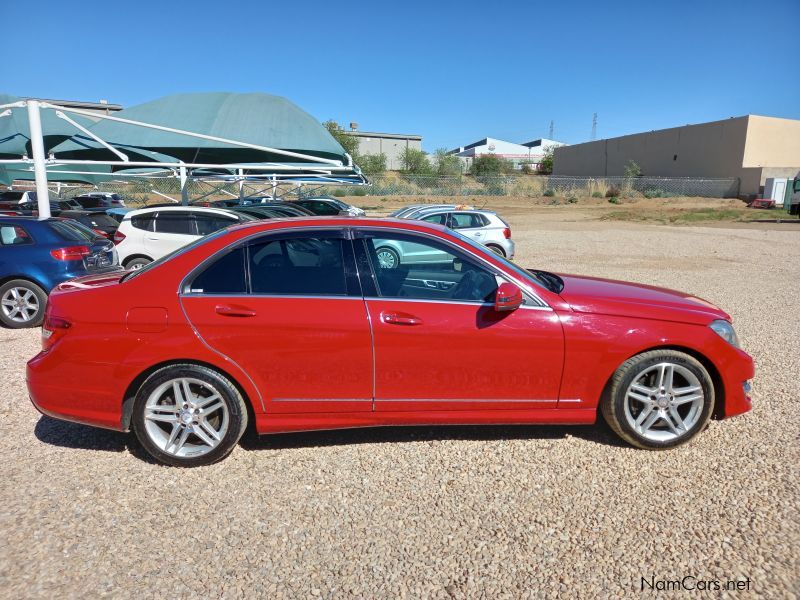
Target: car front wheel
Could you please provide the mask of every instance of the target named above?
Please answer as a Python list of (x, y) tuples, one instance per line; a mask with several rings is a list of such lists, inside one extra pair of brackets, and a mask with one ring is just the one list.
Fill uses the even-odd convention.
[(247, 413), (244, 399), (234, 384), (217, 371), (202, 366), (190, 364), (179, 364), (166, 367), (153, 373), (140, 388), (135, 399), (132, 420), (134, 432), (145, 450), (158, 461), (172, 466), (191, 467), (212, 464), (227, 456), (239, 441), (247, 426)]
[(604, 417), (612, 429), (623, 439), (635, 446), (648, 449), (666, 449), (687, 443), (706, 427), (713, 410), (715, 399), (713, 383), (706, 368), (692, 356), (681, 352), (669, 350), (656, 350), (643, 353), (624, 362), (614, 374), (609, 391), (603, 399), (601, 407)]
[(42, 322), (47, 301), (47, 294), (40, 286), (30, 281), (18, 279), (9, 281), (0, 286), (0, 321), (7, 327), (16, 329), (39, 326)]

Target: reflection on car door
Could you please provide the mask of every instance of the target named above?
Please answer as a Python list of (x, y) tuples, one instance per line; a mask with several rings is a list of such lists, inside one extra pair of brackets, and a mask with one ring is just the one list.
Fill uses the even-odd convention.
[[(374, 335), (375, 355), (375, 407), (376, 411), (537, 409), (556, 407), (563, 361), (564, 345), (561, 324), (552, 310), (531, 298), (526, 305), (513, 312), (501, 313), (494, 311), (492, 301), (497, 285), (497, 275), (477, 260), (439, 240), (418, 234), (363, 230), (355, 241), (356, 255)], [(432, 251), (449, 253), (450, 261), (433, 268), (428, 265), (406, 264), (394, 269), (380, 268), (375, 249), (396, 242), (422, 244)]]
[(228, 252), (192, 279), (181, 298), (189, 320), (208, 345), (233, 360), (248, 373), (262, 393), (268, 413), (351, 412), (372, 410), (373, 372), (372, 340), (364, 301), (359, 289), (350, 241), (339, 231), (272, 234)]

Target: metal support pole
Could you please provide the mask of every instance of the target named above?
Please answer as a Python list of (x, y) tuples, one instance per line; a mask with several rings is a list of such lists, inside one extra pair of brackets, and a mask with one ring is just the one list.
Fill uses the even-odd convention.
[(30, 133), (38, 204), (39, 218), (44, 219), (50, 218), (51, 214), (50, 208), (45, 156), (39, 102), (35, 100), (28, 100), (27, 105)]
[(188, 190), (186, 186), (187, 182), (187, 171), (185, 165), (181, 164), (179, 171), (180, 177), (181, 199), (181, 205), (188, 205)]
[(243, 176), (244, 170), (240, 168), (238, 171), (239, 179), (238, 183), (239, 193), (239, 200), (241, 201), (244, 197), (244, 183)]
[(272, 197), (274, 200), (276, 196), (277, 184), (276, 180), (273, 176), (272, 181)]

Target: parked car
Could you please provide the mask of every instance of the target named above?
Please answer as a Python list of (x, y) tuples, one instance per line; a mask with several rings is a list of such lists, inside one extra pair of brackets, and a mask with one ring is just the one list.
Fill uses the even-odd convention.
[(91, 229), (96, 233), (108, 239), (113, 240), (114, 235), (120, 223), (108, 215), (104, 213), (83, 210), (79, 211), (73, 210), (65, 210), (60, 212), (58, 216), (63, 218), (72, 219)]
[(93, 192), (79, 195), (74, 197), (75, 201), (80, 204), (83, 209), (88, 210), (95, 210), (104, 212), (110, 208), (119, 208), (125, 206), (124, 200), (116, 193)]
[(236, 206), (229, 209), (235, 212), (238, 212), (249, 215), (257, 219), (283, 218), (287, 215), (275, 211), (268, 207), (252, 206)]
[(415, 213), (426, 210), (435, 209), (447, 209), (472, 210), (475, 208), (469, 205), (461, 204), (414, 204), (399, 209), (389, 214), (388, 217), (402, 218), (406, 218)]
[(354, 206), (332, 197), (318, 197), (316, 198), (306, 198), (292, 201), (293, 205), (300, 206), (307, 209), (316, 215), (323, 216), (348, 215), (351, 216), (362, 216), (366, 213), (362, 209)]
[[(8, 216), (22, 215), (23, 216), (39, 216), (39, 211), (38, 201), (34, 196), (34, 200), (26, 200), (22, 202), (12, 201), (0, 201), (0, 214)], [(81, 210), (81, 206), (72, 200), (68, 199), (51, 199), (49, 203), (50, 204), (51, 216), (56, 216), (63, 210)]]
[[(667, 449), (690, 441), (704, 429), (709, 419), (730, 417), (750, 410), (749, 383), (754, 374), (753, 361), (740, 347), (728, 314), (708, 302), (679, 292), (637, 284), (522, 269), (458, 232), (418, 221), (356, 218), (260, 220), (211, 234), (142, 269), (113, 277), (86, 277), (60, 285), (51, 295), (39, 353), (27, 365), (27, 386), (35, 407), (53, 417), (124, 431), (132, 430), (154, 458), (170, 465), (197, 466), (220, 460), (234, 448), (251, 418), (258, 433), (387, 425), (438, 424), (592, 424), (601, 410), (615, 433), (640, 448)], [(413, 243), (450, 256), (450, 260), (433, 268), (424, 264), (382, 269), (376, 250), (388, 242)]]
[(0, 217), (0, 321), (4, 326), (12, 328), (34, 327), (42, 323), (48, 292), (58, 284), (69, 279), (89, 274), (105, 273), (119, 269), (117, 255), (113, 244), (85, 227), (73, 221), (59, 218), (41, 220), (31, 217)]
[(0, 203), (13, 203), (17, 204), (29, 202), (37, 202), (38, 198), (36, 191), (7, 190), (0, 193)]
[[(492, 211), (482, 210), (459, 210), (448, 208), (440, 207), (438, 208), (429, 208), (412, 212), (406, 218), (444, 226), (454, 230), (484, 245), (491, 250), (504, 257), (512, 259), (515, 253), (515, 245), (511, 237), (511, 230), (509, 224)], [(380, 255), (386, 268), (395, 268), (405, 260), (422, 261), (425, 257), (412, 247), (401, 244), (383, 249)], [(427, 257), (431, 260), (438, 260), (434, 257)]]
[(159, 206), (130, 211), (124, 217), (114, 235), (120, 262), (126, 269), (138, 269), (174, 251), (199, 238), (234, 224), (254, 220), (251, 216), (229, 210), (194, 206)]

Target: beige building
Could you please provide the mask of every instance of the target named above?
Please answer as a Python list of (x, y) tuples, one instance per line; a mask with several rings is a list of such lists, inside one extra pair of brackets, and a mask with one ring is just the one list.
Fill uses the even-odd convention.
[(635, 134), (556, 148), (554, 155), (554, 175), (593, 176), (622, 176), (627, 163), (632, 160), (639, 164), (644, 176), (716, 178), (738, 178), (740, 182), (739, 193), (743, 196), (755, 196), (762, 192), (766, 177), (794, 177), (800, 175), (800, 120), (794, 120), (753, 115), (748, 115), (724, 120)]
[(351, 129), (343, 132), (359, 139), (358, 153), (362, 155), (372, 155), (385, 154), (387, 170), (398, 170), (402, 168), (401, 154), (408, 148), (422, 150), (422, 137), (418, 135), (358, 131), (356, 123), (350, 123)]

